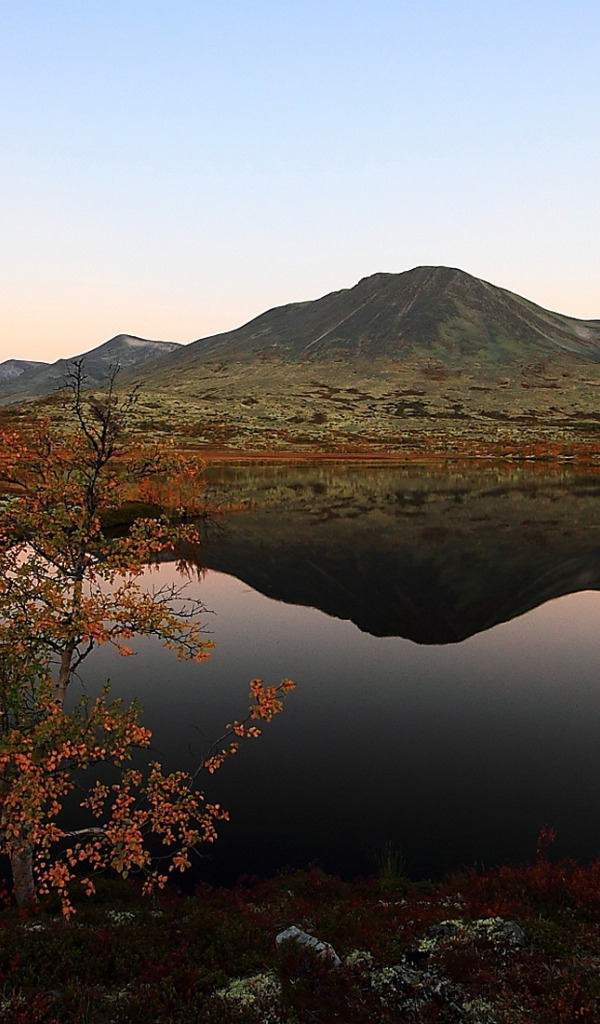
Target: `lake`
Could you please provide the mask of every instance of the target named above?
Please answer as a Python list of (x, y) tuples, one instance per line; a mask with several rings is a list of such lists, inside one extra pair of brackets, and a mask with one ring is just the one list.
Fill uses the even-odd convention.
[[(261, 874), (312, 863), (345, 876), (376, 872), (385, 848), (392, 846), (410, 877), (436, 876), (463, 865), (486, 868), (505, 861), (532, 861), (541, 826), (557, 828), (556, 855), (590, 859), (600, 854), (600, 477), (571, 470), (525, 471), (514, 468), (364, 466), (348, 463), (211, 466), (207, 472), (207, 498), (214, 504), (237, 501), (239, 508), (207, 527), (203, 557), (208, 572), (189, 586), (206, 606), (205, 624), (217, 646), (208, 663), (184, 665), (150, 641), (137, 642), (137, 656), (125, 660), (102, 650), (86, 668), (83, 685), (91, 690), (110, 677), (115, 693), (139, 697), (154, 735), (154, 754), (170, 767), (194, 768), (230, 719), (243, 716), (249, 679), (258, 676), (271, 685), (287, 675), (298, 683), (282, 714), (205, 783), (205, 791), (231, 812), (218, 841), (194, 867), (195, 877), (228, 883), (243, 872)], [(175, 566), (166, 562), (149, 581), (176, 579)]]

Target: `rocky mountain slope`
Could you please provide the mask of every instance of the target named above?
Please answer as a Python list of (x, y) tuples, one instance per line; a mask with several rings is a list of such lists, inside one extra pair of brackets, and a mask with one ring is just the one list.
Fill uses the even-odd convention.
[(0, 382), (14, 381), (23, 375), (27, 375), (37, 371), (50, 364), (39, 361), (13, 359), (9, 359), (0, 363)]
[[(175, 342), (151, 341), (128, 335), (121, 334), (87, 352), (73, 357), (74, 360), (82, 360), (90, 387), (102, 383), (117, 364), (123, 371), (137, 369), (146, 363), (179, 347)], [(26, 371), (8, 376), (1, 372), (4, 366), (25, 361), (10, 360), (0, 365), (0, 403), (7, 404), (50, 393), (61, 387), (69, 360), (61, 359), (52, 364), (41, 363), (37, 364), (25, 363)]]
[(499, 366), (523, 357), (569, 353), (591, 361), (600, 361), (600, 321), (581, 321), (551, 312), (509, 292), (456, 269), (441, 267), (419, 267), (401, 274), (376, 274), (365, 278), (352, 288), (334, 292), (314, 301), (286, 305), (268, 311), (236, 330), (196, 341), (163, 360), (163, 367), (188, 371), (208, 360), (245, 361), (279, 358), (289, 361), (317, 361), (333, 358), (402, 360), (417, 353), (456, 365), (480, 357)]

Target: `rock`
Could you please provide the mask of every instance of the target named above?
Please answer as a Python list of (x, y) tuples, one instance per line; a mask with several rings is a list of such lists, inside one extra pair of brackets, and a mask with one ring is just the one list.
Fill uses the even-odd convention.
[(526, 934), (519, 924), (512, 920), (507, 920), (498, 925), (497, 934), (500, 935), (513, 945), (523, 946), (527, 944), (527, 938)]
[(435, 1018), (449, 1023), (462, 1021), (460, 991), (445, 977), (435, 971), (427, 971), (415, 969), (405, 961), (391, 966), (381, 967), (370, 972), (370, 980), (371, 988), (384, 1006), (394, 1009), (403, 1014), (402, 1020), (411, 1021), (420, 1021), (433, 1012), (437, 1014)]
[(290, 926), (276, 936), (276, 944), (279, 945), (285, 941), (290, 940), (294, 941), (298, 944), (311, 949), (318, 955), (331, 961), (332, 965), (337, 967), (341, 966), (341, 960), (333, 948), (329, 943), (320, 940), (295, 926)]

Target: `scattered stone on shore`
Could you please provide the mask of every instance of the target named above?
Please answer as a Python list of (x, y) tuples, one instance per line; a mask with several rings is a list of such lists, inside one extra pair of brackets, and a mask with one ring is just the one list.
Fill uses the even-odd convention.
[(331, 961), (332, 965), (337, 967), (341, 966), (341, 960), (333, 948), (329, 943), (320, 940), (295, 926), (291, 926), (277, 934), (275, 942), (278, 946), (285, 941), (291, 940), (302, 946), (312, 949), (318, 955)]

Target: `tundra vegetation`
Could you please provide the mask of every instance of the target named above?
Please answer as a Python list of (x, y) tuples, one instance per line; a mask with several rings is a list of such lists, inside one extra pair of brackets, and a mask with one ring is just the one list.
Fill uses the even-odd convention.
[[(95, 647), (110, 643), (123, 657), (131, 654), (133, 636), (154, 636), (178, 658), (203, 661), (212, 649), (201, 628), (202, 605), (186, 598), (185, 584), (149, 589), (143, 577), (149, 565), (166, 552), (179, 552), (182, 571), (200, 542), (197, 521), (203, 510), (198, 460), (182, 456), (165, 445), (142, 446), (130, 442), (126, 429), (137, 399), (136, 391), (117, 396), (114, 373), (103, 396), (85, 394), (83, 367), (76, 362), (68, 374), (66, 393), (70, 427), (59, 429), (47, 419), (31, 423), (28, 429), (3, 430), (1, 442), (0, 478), (6, 486), (0, 512), (0, 851), (10, 859), (12, 892), (19, 906), (55, 890), (66, 916), (74, 910), (68, 891), (74, 878), (92, 895), (97, 872), (105, 868), (126, 877), (132, 870), (144, 873), (146, 890), (164, 886), (171, 871), (184, 871), (196, 846), (215, 840), (217, 823), (228, 815), (218, 804), (206, 803), (197, 785), (200, 770), (214, 772), (242, 739), (258, 737), (257, 720), (270, 720), (281, 708), (281, 697), (293, 687), (289, 680), (266, 688), (259, 679), (250, 683), (251, 704), (246, 717), (228, 726), (223, 741), (205, 756), (196, 773), (165, 772), (157, 762), (132, 761), (134, 750), (149, 748), (151, 733), (142, 724), (138, 704), (126, 705), (106, 689), (98, 696), (71, 700), (70, 685)], [(152, 515), (136, 515), (124, 536), (107, 537), (105, 523), (127, 503), (141, 502)], [(74, 829), (70, 817), (75, 793), (85, 822)], [(155, 860), (148, 844), (149, 835), (158, 840), (161, 856)]]
[[(242, 879), (234, 889), (199, 887), (194, 895), (182, 896), (172, 886), (156, 894), (154, 904), (141, 898), (134, 883), (100, 881), (92, 898), (74, 891), (77, 920), (62, 920), (57, 901), (48, 900), (33, 911), (3, 910), (0, 915), (0, 1018), (12, 1024), (144, 1024), (149, 1020), (182, 1024), (401, 1024), (576, 1024), (596, 1024), (600, 1014), (600, 868), (552, 862), (543, 847), (530, 866), (497, 868), (480, 875), (470, 871), (439, 882), (412, 882), (385, 873), (379, 878), (345, 881), (313, 869), (268, 880)], [(292, 923), (332, 946), (341, 961), (341, 967), (290, 941), (277, 945), (275, 938)]]
[[(413, 356), (401, 361), (374, 359), (368, 363), (328, 360), (290, 364), (276, 359), (253, 363), (207, 361), (201, 375), (156, 373), (148, 378), (131, 414), (131, 426), (139, 438), (175, 444), (179, 450), (209, 455), (217, 451), (230, 456), (250, 451), (267, 458), (286, 455), (319, 458), (323, 456), (393, 458), (397, 461), (435, 461), (461, 458), (535, 461), (545, 463), (574, 461), (598, 463), (597, 389), (600, 385), (600, 365), (562, 357), (524, 361), (502, 368), (486, 365), (453, 367), (436, 360)], [(27, 425), (34, 408), (30, 402), (0, 408), (0, 422), (9, 426)], [(39, 399), (34, 406), (67, 427), (70, 414), (59, 395)]]

